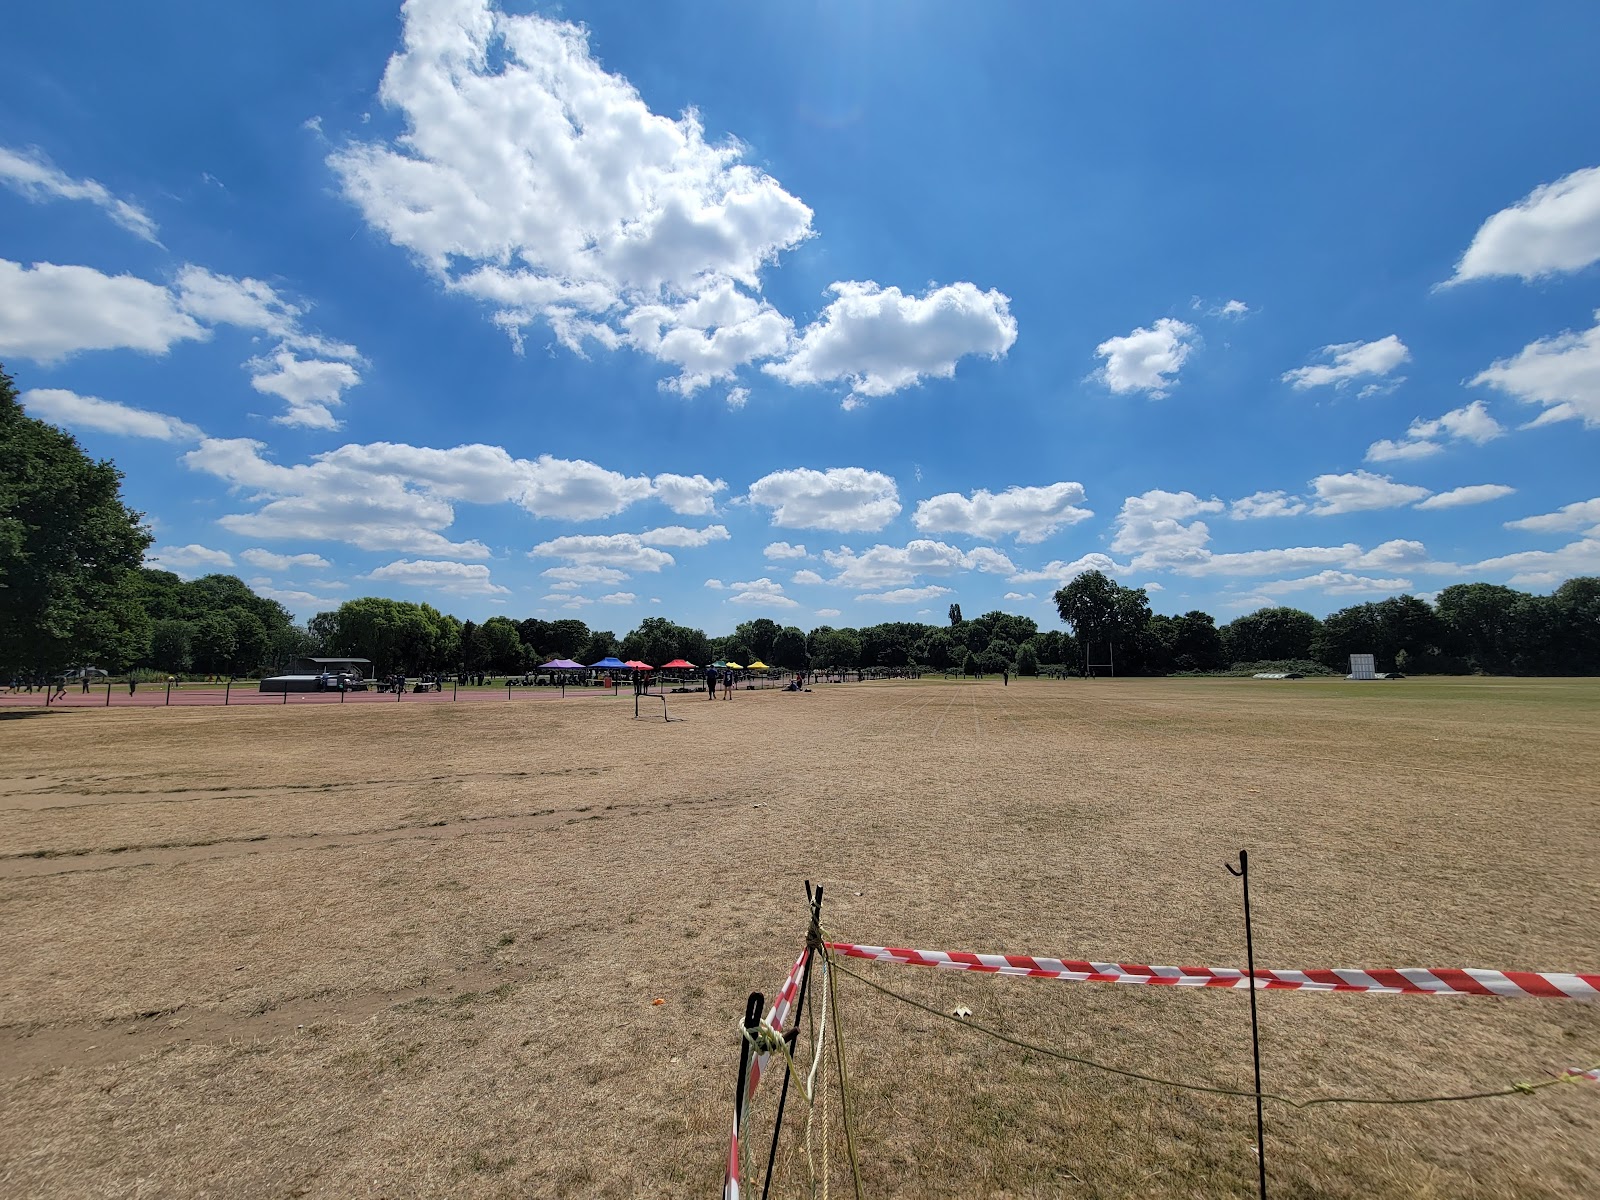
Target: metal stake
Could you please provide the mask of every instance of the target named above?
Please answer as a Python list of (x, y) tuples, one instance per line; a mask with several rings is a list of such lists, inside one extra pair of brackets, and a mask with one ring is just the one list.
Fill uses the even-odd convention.
[(1242, 849), (1239, 853), (1239, 866), (1237, 870), (1230, 864), (1224, 864), (1230, 874), (1242, 880), (1247, 946), (1247, 972), (1249, 984), (1252, 1042), (1254, 1064), (1259, 1190), (1260, 1200), (1267, 1200), (1267, 1181), (1264, 1150), (1264, 1127), (1261, 1070), (1259, 1048), (1259, 1033), (1253, 955), (1253, 939), (1250, 908), (1248, 876), (1248, 852)]
[[(747, 1037), (741, 1039), (740, 1061), (735, 1100), (734, 1130), (736, 1138), (742, 1133), (747, 1083), (751, 1054), (751, 1041)], [(764, 995), (760, 992), (752, 992), (748, 998), (742, 1027), (747, 1031), (752, 1031), (759, 1026), (764, 1003)], [(737, 1174), (739, 1164), (735, 1161), (732, 1165)]]
[[(824, 887), (819, 883), (814, 889), (808, 879), (805, 884), (811, 907), (810, 925), (806, 942), (812, 954), (802, 975), (795, 1008), (793, 1030), (784, 1036), (789, 1040), (791, 1055), (798, 1036), (812, 965), (821, 945), (820, 916)], [(773, 1137), (762, 1192), (762, 1200), (767, 1200), (782, 1126), (783, 1115), (791, 1074), (788, 1060), (786, 1056), (784, 1077), (774, 1127)]]

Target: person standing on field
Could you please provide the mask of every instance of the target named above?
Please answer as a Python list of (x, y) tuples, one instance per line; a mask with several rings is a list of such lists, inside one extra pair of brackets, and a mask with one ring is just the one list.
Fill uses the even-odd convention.
[(705, 670), (705, 676), (708, 694), (708, 699), (715, 699), (715, 695), (718, 676), (718, 670), (713, 666), (707, 666)]

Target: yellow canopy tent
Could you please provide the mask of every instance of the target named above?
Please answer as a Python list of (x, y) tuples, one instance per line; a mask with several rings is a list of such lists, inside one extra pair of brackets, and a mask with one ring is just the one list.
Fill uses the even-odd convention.
[(725, 663), (726, 668), (739, 670), (746, 669), (742, 665), (732, 661), (729, 661)]
[(757, 670), (767, 670), (771, 669), (768, 665), (761, 661), (757, 660), (748, 665), (746, 669)]

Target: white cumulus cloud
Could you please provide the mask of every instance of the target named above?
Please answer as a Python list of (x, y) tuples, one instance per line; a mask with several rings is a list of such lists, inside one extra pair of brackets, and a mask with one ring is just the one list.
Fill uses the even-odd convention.
[(1412, 587), (1411, 581), (1403, 578), (1376, 578), (1361, 576), (1347, 571), (1325, 570), (1311, 576), (1267, 582), (1256, 585), (1256, 590), (1265, 595), (1274, 596), (1300, 591), (1316, 590), (1328, 595), (1341, 596), (1384, 595), (1407, 591)]
[(1096, 347), (1095, 354), (1106, 362), (1093, 376), (1118, 395), (1141, 390), (1153, 398), (1163, 398), (1177, 382), (1177, 374), (1193, 350), (1197, 339), (1197, 330), (1187, 323), (1170, 318), (1160, 318), (1149, 328), (1141, 327), (1124, 336), (1110, 338)]
[(1401, 461), (1428, 457), (1441, 451), (1446, 441), (1459, 439), (1482, 445), (1503, 435), (1505, 429), (1488, 411), (1483, 401), (1479, 400), (1430, 420), (1419, 418), (1412, 421), (1403, 439), (1376, 441), (1367, 449), (1366, 458), (1369, 462)]
[(541, 576), (557, 581), (550, 586), (556, 589), (573, 589), (588, 584), (597, 584), (609, 586), (621, 583), (628, 577), (626, 572), (615, 568), (590, 563), (583, 565), (552, 567), (541, 572)]
[(900, 547), (880, 544), (859, 552), (846, 547), (821, 552), (823, 559), (837, 574), (829, 582), (843, 586), (878, 588), (911, 583), (920, 576), (931, 574), (946, 575), (967, 570), (1011, 576), (1017, 569), (1006, 555), (985, 546), (967, 552), (946, 543), (917, 538)]
[(508, 595), (510, 590), (492, 583), (488, 567), (480, 563), (466, 563), (438, 560), (406, 560), (402, 559), (374, 569), (366, 575), (366, 579), (398, 586), (425, 589), (461, 596), (484, 595)]
[(882, 396), (915, 384), (924, 378), (951, 378), (960, 359), (977, 353), (993, 359), (1003, 357), (1017, 338), (1017, 325), (1009, 310), (1009, 298), (995, 290), (984, 292), (965, 282), (932, 289), (923, 297), (903, 294), (899, 289), (866, 282), (836, 282), (831, 289), (836, 297), (802, 335), (789, 358), (763, 367), (765, 371), (795, 386), (845, 380), (851, 390), (844, 407), (855, 407), (860, 398)]
[(348, 196), (372, 227), (415, 255), (446, 286), (494, 305), (499, 323), (513, 331), (544, 320), (561, 342), (577, 350), (590, 340), (609, 349), (628, 343), (679, 368), (675, 386), (688, 393), (743, 363), (784, 349), (788, 323), (755, 295), (762, 269), (812, 234), (810, 208), (745, 159), (746, 149), (736, 141), (709, 142), (694, 111), (674, 119), (651, 112), (629, 81), (605, 71), (591, 53), (586, 31), (575, 24), (503, 11), (487, 0), (411, 0), (404, 9), (404, 45), (389, 61), (379, 95), (406, 123), (406, 134), (389, 141), (351, 141), (328, 159)]
[(1465, 486), (1432, 495), (1418, 503), (1415, 507), (1424, 510), (1452, 508), (1488, 502), (1514, 494), (1517, 489), (1507, 485), (1491, 484)]
[(189, 574), (198, 569), (231, 568), (235, 561), (227, 552), (192, 543), (184, 546), (158, 546), (147, 555), (146, 561), (149, 566), (182, 574)]
[(1510, 572), (1509, 583), (1514, 586), (1553, 586), (1571, 577), (1600, 574), (1600, 536), (1588, 536), (1553, 551), (1525, 551), (1483, 560), (1468, 568), (1475, 572), (1495, 573)]
[(1063, 482), (1034, 487), (1012, 486), (997, 495), (980, 488), (969, 498), (959, 493), (944, 493), (919, 502), (912, 519), (918, 531), (933, 533), (959, 533), (990, 540), (1012, 535), (1020, 545), (1041, 542), (1061, 529), (1092, 517), (1094, 512), (1079, 506), (1085, 499), (1084, 487), (1078, 482)]
[(197, 441), (205, 435), (197, 427), (171, 416), (61, 389), (32, 389), (21, 394), (19, 400), (31, 415), (57, 424), (122, 435), (178, 442)]
[(711, 515), (715, 510), (715, 496), (728, 487), (722, 479), (710, 479), (700, 473), (692, 476), (669, 473), (655, 475), (652, 484), (656, 498), (677, 514), (688, 516)]
[(882, 528), (901, 512), (896, 482), (887, 475), (857, 467), (817, 470), (805, 467), (769, 473), (751, 485), (747, 498), (753, 503), (772, 510), (772, 524), (777, 527), (818, 529), (841, 533), (872, 532)]
[(1600, 311), (1596, 312), (1597, 324), (1582, 332), (1569, 331), (1530, 343), (1511, 358), (1496, 361), (1472, 380), (1473, 384), (1493, 387), (1523, 402), (1546, 406), (1532, 424), (1538, 425), (1578, 418), (1588, 427), (1600, 427)]
[(263, 570), (282, 571), (298, 568), (325, 568), (331, 565), (328, 560), (314, 553), (303, 553), (291, 555), (278, 554), (262, 548), (250, 548), (241, 552), (240, 558), (246, 562)]
[(1600, 537), (1600, 497), (1569, 504), (1552, 513), (1540, 514), (1505, 522), (1505, 528), (1531, 532), (1567, 532), (1588, 529)]
[(565, 535), (536, 545), (530, 552), (530, 557), (560, 558), (575, 566), (604, 566), (627, 572), (656, 572), (675, 563), (673, 556), (665, 551), (645, 545), (638, 535), (626, 533), (603, 535)]
[(1247, 519), (1294, 516), (1306, 512), (1307, 506), (1301, 498), (1280, 490), (1270, 491), (1260, 491), (1234, 501), (1229, 506), (1229, 516), (1234, 519)]
[(729, 540), (731, 536), (726, 527), (719, 524), (697, 529), (680, 526), (667, 526), (641, 532), (637, 537), (647, 545), (692, 548), (705, 546), (713, 542)]
[(728, 597), (728, 603), (784, 608), (800, 607), (797, 602), (785, 595), (782, 585), (767, 577), (749, 581), (738, 581), (728, 584), (728, 590), (734, 593)]
[(488, 558), (488, 548), (478, 541), (452, 542), (441, 533), (454, 522), (454, 510), (448, 498), (419, 479), (408, 479), (394, 471), (368, 469), (357, 455), (329, 452), (304, 465), (282, 466), (264, 457), (265, 444), (249, 439), (206, 439), (181, 459), (189, 468), (208, 473), (249, 494), (250, 500), (260, 506), (252, 512), (223, 515), (217, 523), (241, 536), (302, 541), (341, 541), (368, 550), (395, 550), (408, 553)]
[(1011, 575), (1009, 581), (1015, 583), (1040, 582), (1051, 582), (1063, 585), (1079, 575), (1094, 570), (1110, 576), (1125, 575), (1132, 570), (1131, 566), (1116, 563), (1111, 557), (1099, 552), (1093, 552), (1071, 561), (1054, 560), (1037, 569), (1022, 570)]
[(1384, 378), (1410, 359), (1410, 351), (1395, 334), (1371, 342), (1351, 342), (1324, 346), (1317, 354), (1328, 362), (1310, 364), (1286, 372), (1281, 378), (1296, 390), (1332, 385), (1341, 389), (1357, 378)]
[(163, 354), (177, 341), (206, 339), (210, 332), (178, 307), (167, 288), (130, 275), (110, 276), (88, 267), (39, 263), (30, 268), (0, 258), (0, 357), (28, 359), (48, 364), (87, 350), (131, 349), (151, 354)]
[(805, 545), (796, 545), (783, 541), (768, 543), (763, 552), (765, 558), (772, 560), (802, 559), (808, 556)]
[(343, 392), (361, 382), (359, 374), (349, 362), (301, 358), (290, 350), (280, 349), (270, 356), (253, 358), (245, 364), (252, 375), (252, 387), (258, 392), (275, 395), (286, 401), (289, 410), (273, 419), (278, 423), (306, 428), (335, 429), (340, 425), (330, 409), (342, 403)]
[(928, 585), (920, 587), (905, 587), (874, 593), (858, 594), (854, 599), (861, 601), (900, 604), (919, 603), (941, 596), (951, 594), (952, 589), (936, 585)]
[(1225, 511), (1223, 502), (1216, 498), (1203, 499), (1189, 492), (1171, 492), (1158, 489), (1127, 498), (1113, 523), (1114, 536), (1110, 548), (1115, 553), (1132, 554), (1130, 568), (1135, 571), (1168, 567), (1195, 560), (1207, 553), (1204, 548), (1209, 541), (1209, 527), (1198, 516)]
[(1530, 281), (1555, 273), (1576, 271), (1600, 259), (1600, 166), (1574, 171), (1554, 182), (1540, 186), (1521, 201), (1490, 216), (1478, 230), (1448, 283), (1455, 284), (1472, 279), (1511, 275)]
[(1430, 490), (1424, 487), (1397, 483), (1387, 476), (1359, 470), (1354, 472), (1321, 475), (1311, 481), (1316, 503), (1309, 511), (1314, 515), (1327, 516), (1356, 512), (1380, 510), (1412, 504), (1429, 496)]

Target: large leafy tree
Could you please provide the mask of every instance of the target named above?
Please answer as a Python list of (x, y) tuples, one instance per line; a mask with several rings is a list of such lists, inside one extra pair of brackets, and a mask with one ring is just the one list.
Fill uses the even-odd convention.
[(1527, 614), (1518, 611), (1526, 595), (1508, 587), (1483, 583), (1452, 585), (1441, 590), (1436, 601), (1437, 614), (1445, 627), (1452, 650), (1464, 658), (1472, 669), (1487, 673), (1505, 673), (1513, 670), (1518, 654), (1526, 650), (1523, 634)]
[(1275, 660), (1309, 660), (1313, 644), (1321, 624), (1309, 613), (1289, 607), (1269, 607), (1237, 618), (1221, 629), (1225, 653), (1230, 663), (1244, 663)]
[(762, 661), (768, 661), (774, 656), (773, 646), (781, 627), (769, 618), (761, 617), (738, 624), (733, 635), (735, 642), (747, 648), (752, 658)]
[(524, 659), (524, 647), (516, 624), (508, 616), (491, 616), (477, 631), (483, 643), (489, 669), (496, 672), (508, 673), (522, 670)]
[(1069, 627), (1087, 654), (1100, 653), (1104, 648), (1124, 647), (1123, 667), (1138, 670), (1142, 644), (1150, 619), (1148, 596), (1144, 590), (1121, 587), (1100, 571), (1089, 571), (1077, 576), (1053, 595), (1058, 614)]
[(84, 661), (116, 670), (141, 659), (148, 651), (152, 625), (141, 602), (136, 571), (152, 539), (139, 514), (125, 506), (120, 496), (121, 474), (110, 461), (94, 462), (68, 433), (24, 414), (12, 379), (0, 368), (0, 598), (0, 668), (53, 671)]
[(781, 628), (774, 641), (771, 658), (773, 665), (794, 671), (805, 670), (809, 665), (805, 635), (798, 627), (789, 626)]

